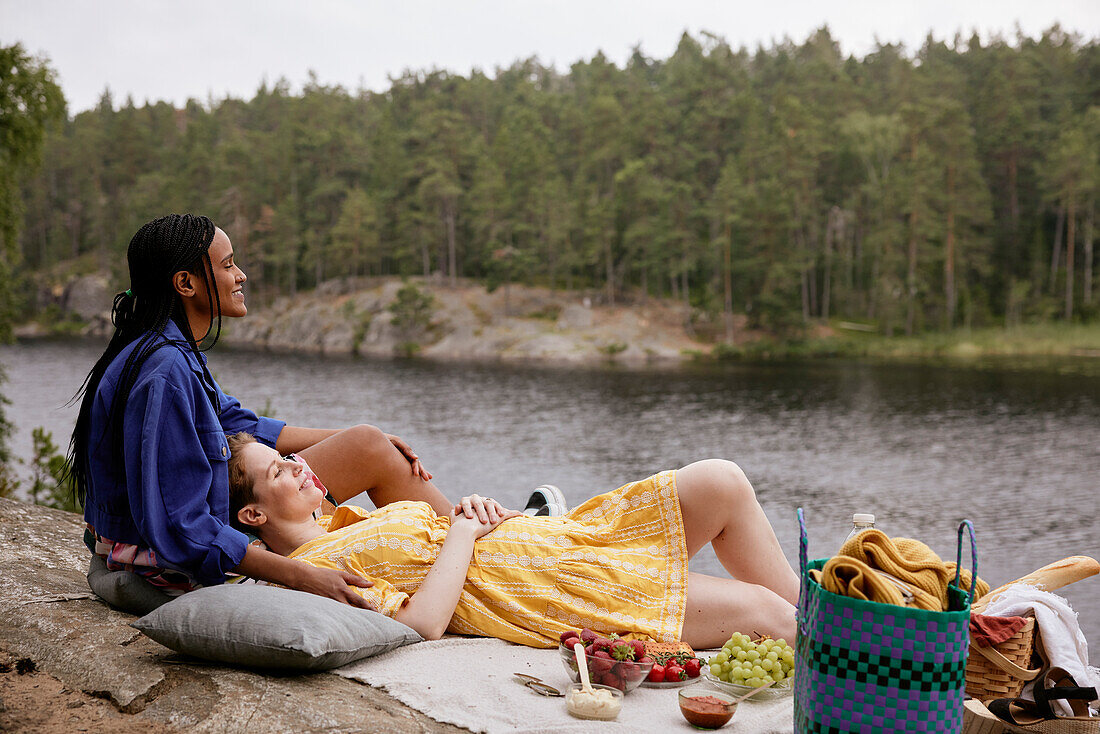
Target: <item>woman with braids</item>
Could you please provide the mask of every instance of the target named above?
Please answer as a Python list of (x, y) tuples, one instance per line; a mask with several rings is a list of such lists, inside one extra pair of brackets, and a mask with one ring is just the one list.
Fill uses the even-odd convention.
[(205, 216), (169, 215), (147, 223), (134, 235), (127, 250), (131, 287), (115, 297), (112, 313), (114, 336), (80, 388), (83, 396), (69, 451), (75, 490), (85, 508), (86, 542), (93, 553), (93, 569), (105, 560), (107, 569), (133, 571), (169, 595), (224, 581), (230, 571), (322, 595), (361, 607), (369, 605), (347, 585), (366, 587), (370, 582), (348, 573), (312, 567), (249, 544), (247, 536), (230, 526), (226, 435), (246, 430), (281, 454), (299, 454), (323, 480), (332, 497), (339, 503), (365, 490), (378, 507), (397, 500), (424, 500), (439, 514), (449, 514), (453, 507), (431, 482), (431, 475), (404, 441), (365, 424), (340, 431), (302, 428), (253, 414), (223, 392), (208, 370), (200, 345), (213, 346), (220, 334), (222, 317), (245, 317), (245, 273), (236, 265), (230, 238)]

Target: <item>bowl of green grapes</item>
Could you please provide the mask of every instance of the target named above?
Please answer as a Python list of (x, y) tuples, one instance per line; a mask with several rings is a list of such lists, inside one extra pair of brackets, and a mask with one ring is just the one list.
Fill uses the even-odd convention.
[(735, 632), (719, 652), (709, 659), (705, 676), (710, 683), (722, 690), (739, 696), (766, 685), (771, 686), (746, 701), (774, 699), (791, 694), (794, 671), (794, 650), (782, 639), (774, 640), (768, 637), (754, 639), (743, 633)]

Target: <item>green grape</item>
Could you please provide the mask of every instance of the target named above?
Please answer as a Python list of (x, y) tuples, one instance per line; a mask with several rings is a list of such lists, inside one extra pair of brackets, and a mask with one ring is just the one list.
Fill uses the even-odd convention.
[(746, 653), (746, 659), (750, 660), (755, 662), (761, 658), (761, 656), (759, 652), (755, 650), (751, 650)]
[(765, 658), (774, 662), (778, 660), (779, 654), (773, 650), (769, 650), (765, 656)]
[(745, 684), (753, 688), (757, 688), (765, 684), (763, 682), (759, 677), (753, 677), (746, 680)]
[(782, 648), (784, 648), (789, 647), (784, 639), (780, 638), (780, 639), (776, 640), (776, 645)]
[(716, 656), (712, 659), (716, 662), (720, 663), (726, 663), (730, 659), (728, 654), (724, 650), (715, 655)]
[(719, 676), (723, 673), (722, 668), (720, 664), (710, 664), (710, 671), (712, 675)]
[(743, 661), (748, 659), (748, 652), (742, 649), (739, 649), (736, 654), (736, 660)]
[(760, 666), (763, 670), (768, 672), (772, 671), (775, 666), (775, 662), (768, 658), (766, 658), (761, 661)]

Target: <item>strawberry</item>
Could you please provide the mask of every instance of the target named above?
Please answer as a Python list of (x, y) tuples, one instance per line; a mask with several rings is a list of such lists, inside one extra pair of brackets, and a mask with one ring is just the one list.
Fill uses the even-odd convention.
[(635, 658), (635, 650), (633, 646), (627, 643), (621, 642), (615, 642), (610, 649), (610, 654), (615, 660), (622, 661), (633, 661)]
[(622, 674), (625, 680), (632, 682), (639, 681), (644, 678), (646, 674), (641, 666), (636, 664), (620, 664)]
[(612, 641), (605, 637), (597, 637), (592, 644), (596, 650), (602, 650), (609, 651)]
[(597, 650), (590, 659), (590, 672), (601, 674), (605, 673), (611, 670), (615, 664), (613, 659), (610, 654), (603, 650)]
[(634, 648), (634, 660), (641, 660), (645, 655), (645, 645), (643, 641), (639, 640), (634, 640), (630, 643)]
[(594, 657), (595, 649), (594, 645), (590, 644), (585, 647), (585, 652), (588, 657)]
[(690, 678), (695, 678), (699, 677), (701, 670), (701, 661), (697, 658), (692, 658), (685, 662), (684, 669), (685, 674)]
[(664, 682), (666, 671), (664, 666), (660, 665), (654, 665), (651, 669), (647, 677), (647, 681), (657, 683)]
[(579, 634), (579, 638), (587, 645), (591, 644), (596, 640), (598, 636), (595, 632), (588, 628), (583, 628)]
[(601, 681), (603, 685), (605, 685), (616, 688), (625, 692), (625, 682), (623, 677), (616, 670), (610, 670), (604, 674)]
[(574, 630), (566, 630), (560, 634), (559, 638), (560, 642), (565, 643), (569, 638), (574, 637), (580, 637)]
[(574, 635), (573, 636), (565, 639), (562, 643), (566, 649), (572, 650), (576, 644), (580, 644), (580, 639)]

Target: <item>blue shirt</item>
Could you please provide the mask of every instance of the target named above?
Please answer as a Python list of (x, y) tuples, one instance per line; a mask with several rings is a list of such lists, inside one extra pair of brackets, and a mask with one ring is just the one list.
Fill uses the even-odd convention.
[[(244, 559), (248, 537), (229, 526), (228, 447), (226, 436), (244, 430), (272, 448), (286, 423), (257, 415), (245, 409), (204, 374), (205, 355), (192, 353), (176, 323), (170, 321), (163, 334), (176, 343), (156, 350), (142, 366), (128, 398), (123, 420), (124, 467), (117, 466), (112, 449), (108, 416), (123, 366), (140, 339), (127, 346), (111, 363), (98, 386), (89, 420), (90, 474), (84, 517), (100, 536), (153, 549), (160, 565), (183, 571), (203, 585), (217, 584)], [(215, 390), (219, 408), (216, 413), (204, 385)]]

